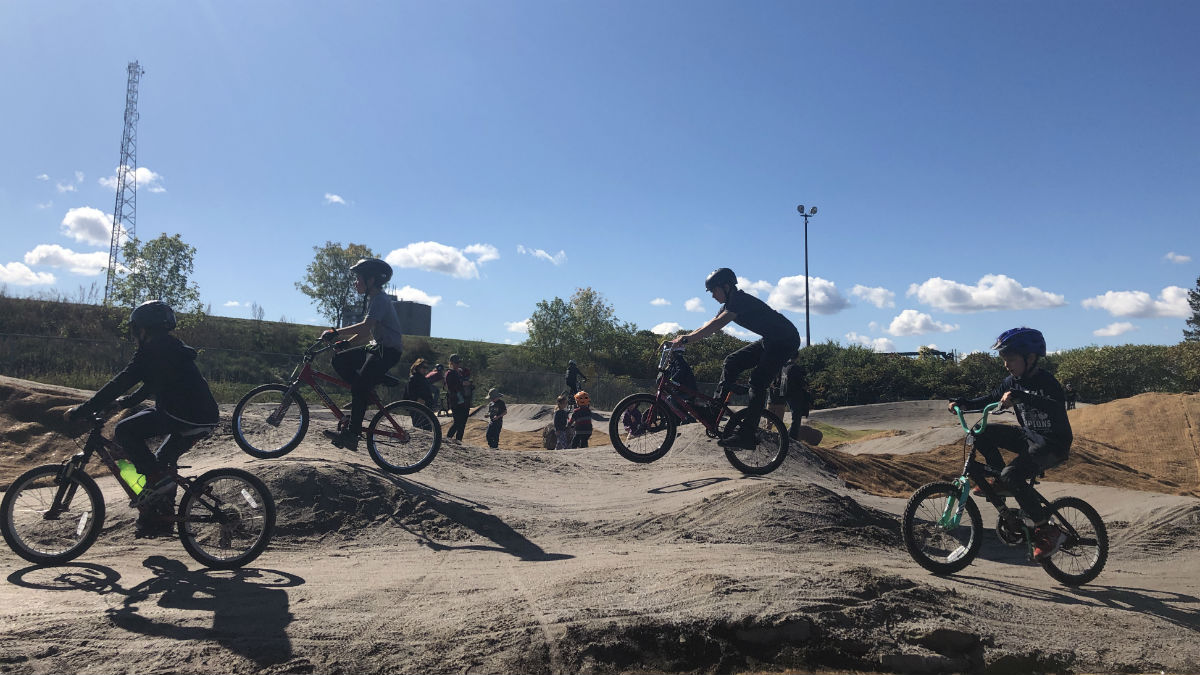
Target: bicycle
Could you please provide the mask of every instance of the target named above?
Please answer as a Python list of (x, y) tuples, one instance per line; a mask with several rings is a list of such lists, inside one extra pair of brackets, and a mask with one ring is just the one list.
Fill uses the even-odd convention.
[[(334, 347), (319, 340), (303, 352), (302, 362), (293, 372), (287, 383), (264, 384), (251, 390), (234, 406), (232, 428), (235, 441), (242, 450), (254, 457), (267, 459), (280, 457), (294, 450), (305, 437), (310, 421), (309, 407), (299, 392), (301, 385), (310, 386), (338, 420), (339, 429), (349, 422), (349, 418), (330, 397), (321, 385), (321, 381), (347, 389), (351, 386), (342, 380), (313, 369), (314, 357)], [(426, 406), (415, 401), (400, 400), (384, 405), (373, 390), (369, 402), (378, 409), (365, 431), (367, 450), (376, 464), (388, 473), (407, 474), (419, 471), (432, 461), (440, 448), (442, 429), (433, 412)], [(400, 386), (400, 380), (392, 375), (385, 375), (382, 383), (388, 386)]]
[[(1029, 559), (1033, 559), (1032, 521), (1018, 508), (1013, 509), (987, 478), (997, 479), (1001, 471), (976, 460), (975, 438), (987, 427), (988, 415), (1001, 405), (997, 402), (982, 408), (982, 417), (972, 426), (968, 425), (960, 408), (954, 407), (964, 431), (964, 464), (962, 474), (950, 482), (933, 482), (919, 488), (909, 500), (903, 513), (902, 530), (907, 551), (920, 566), (938, 575), (954, 574), (968, 566), (979, 553), (982, 541), (981, 517), (979, 508), (971, 498), (970, 484), (978, 485), (987, 500), (998, 512), (997, 535), (1008, 546), (1024, 546)], [(1051, 577), (1068, 586), (1078, 586), (1094, 580), (1104, 567), (1108, 554), (1108, 536), (1103, 520), (1092, 506), (1077, 497), (1062, 497), (1049, 503), (1038, 493), (1038, 498), (1049, 514), (1050, 521), (1066, 534), (1066, 539), (1052, 556), (1037, 561)], [(1029, 484), (1036, 485), (1036, 477)]]
[[(648, 463), (658, 460), (668, 452), (677, 437), (677, 426), (691, 418), (703, 425), (709, 438), (720, 438), (730, 435), (745, 422), (747, 410), (733, 411), (727, 406), (733, 391), (727, 392), (722, 399), (713, 398), (675, 381), (667, 375), (673, 352), (682, 350), (664, 342), (660, 347), (656, 393), (636, 393), (621, 399), (610, 416), (609, 433), (613, 446), (623, 458), (638, 463)], [(754, 449), (729, 447), (723, 448), (729, 462), (741, 472), (752, 475), (764, 475), (778, 468), (785, 459), (790, 441), (783, 423), (776, 415), (764, 409), (756, 433), (757, 443)], [(728, 421), (722, 430), (720, 422), (727, 417)]]
[[(92, 456), (98, 456), (124, 490), (133, 504), (139, 491), (123, 480), (114, 456), (124, 456), (119, 445), (101, 433), (111, 409), (92, 414), (92, 427), (82, 450), (60, 464), (42, 465), (17, 476), (0, 503), (0, 529), (9, 547), (22, 558), (38, 565), (57, 565), (73, 560), (84, 553), (98, 538), (105, 515), (105, 502), (97, 482), (84, 470)], [(274, 499), (262, 480), (245, 471), (228, 467), (211, 470), (194, 479), (179, 475), (177, 466), (169, 466), (170, 477), (183, 494), (176, 510), (159, 518), (174, 524), (184, 549), (203, 566), (219, 569), (237, 569), (256, 559), (266, 549), (274, 529), (276, 514)]]

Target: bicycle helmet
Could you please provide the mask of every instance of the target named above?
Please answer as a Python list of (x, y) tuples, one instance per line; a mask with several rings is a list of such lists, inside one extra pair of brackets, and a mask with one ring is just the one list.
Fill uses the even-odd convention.
[(392, 267), (384, 261), (376, 258), (361, 259), (352, 266), (351, 265), (350, 271), (366, 279), (373, 277), (378, 277), (380, 286), (387, 283), (391, 279), (393, 272)]
[(590, 398), (589, 394), (585, 391), (578, 391), (574, 396), (575, 401), (577, 406), (586, 406), (590, 405)]
[(161, 330), (166, 331), (173, 330), (177, 325), (175, 315), (171, 307), (161, 300), (151, 300), (141, 304), (132, 311), (129, 318), (129, 324), (147, 330)]
[(718, 268), (711, 273), (707, 278), (705, 284), (706, 290), (710, 291), (717, 287), (737, 286), (737, 279), (735, 274), (730, 268)]
[(1026, 327), (1019, 327), (1005, 331), (998, 336), (991, 349), (996, 350), (1001, 356), (1011, 352), (1023, 355), (1034, 354), (1041, 356), (1045, 356), (1047, 352), (1045, 340), (1043, 334), (1038, 330)]

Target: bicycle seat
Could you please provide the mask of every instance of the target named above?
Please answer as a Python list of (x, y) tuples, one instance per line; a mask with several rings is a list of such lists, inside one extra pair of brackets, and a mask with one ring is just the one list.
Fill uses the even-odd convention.
[(380, 383), (388, 387), (396, 387), (401, 386), (401, 381), (398, 377), (388, 374), (384, 374)]

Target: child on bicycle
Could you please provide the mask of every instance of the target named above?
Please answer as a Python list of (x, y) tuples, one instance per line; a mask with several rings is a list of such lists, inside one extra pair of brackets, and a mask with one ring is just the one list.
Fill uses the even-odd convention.
[(574, 360), (569, 360), (565, 377), (567, 389), (565, 393), (569, 396), (574, 396), (577, 392), (581, 390), (582, 384), (587, 383), (587, 378), (578, 367)]
[[(175, 485), (170, 471), (180, 455), (215, 428), (219, 421), (218, 408), (207, 383), (195, 364), (197, 351), (169, 333), (176, 328), (176, 317), (171, 307), (160, 300), (150, 300), (133, 309), (128, 321), (130, 335), (136, 341), (137, 349), (127, 366), (99, 390), (87, 402), (69, 409), (66, 414), (67, 421), (77, 420), (114, 404), (121, 408), (131, 408), (153, 395), (156, 405), (119, 421), (114, 430), (114, 440), (120, 445), (139, 473), (146, 476), (146, 484), (132, 505), (139, 507), (138, 531), (144, 534), (151, 530), (170, 529), (170, 524), (157, 516), (173, 513)], [(155, 454), (146, 444), (147, 438), (170, 436)], [(140, 387), (131, 394), (121, 395), (139, 382)]]
[[(989, 466), (1001, 470), (1000, 480), (992, 485), (1003, 494), (1005, 488), (1016, 499), (1021, 509), (1034, 523), (1034, 558), (1040, 560), (1053, 554), (1067, 537), (1057, 526), (1048, 522), (1048, 516), (1029, 480), (1046, 470), (1065, 462), (1074, 436), (1066, 413), (1064, 390), (1057, 380), (1040, 366), (1040, 359), (1046, 355), (1046, 341), (1040, 331), (1025, 326), (1002, 332), (991, 349), (998, 351), (1010, 375), (988, 395), (951, 401), (948, 407), (952, 410), (956, 406), (963, 410), (976, 410), (998, 401), (1002, 408), (1014, 408), (1019, 426), (989, 425), (977, 436), (974, 444)], [(1006, 467), (1000, 453), (1001, 449), (1016, 453), (1017, 457)], [(983, 491), (976, 487), (973, 494), (982, 495)]]
[(726, 393), (731, 390), (738, 375), (748, 368), (752, 368), (750, 376), (750, 396), (745, 423), (726, 437), (718, 440), (722, 447), (754, 448), (757, 442), (755, 432), (766, 404), (767, 387), (785, 363), (794, 357), (800, 346), (798, 330), (791, 321), (759, 299), (737, 288), (737, 276), (728, 268), (719, 268), (706, 277), (705, 288), (722, 307), (717, 315), (701, 327), (672, 341), (672, 348), (680, 348), (689, 341), (702, 339), (716, 333), (732, 322), (761, 336), (758, 340), (730, 354), (725, 358), (716, 397), (723, 400)]
[(593, 430), (590, 406), (590, 395), (585, 391), (580, 391), (574, 395), (576, 407), (570, 416), (569, 426), (573, 427), (575, 434), (570, 448), (587, 448), (589, 440)]
[(364, 296), (366, 310), (364, 318), (361, 322), (338, 329), (325, 330), (320, 336), (322, 340), (331, 341), (342, 335), (350, 336), (335, 342), (334, 347), (338, 353), (332, 358), (332, 365), (342, 378), (351, 385), (351, 414), (347, 425), (338, 431), (323, 429), (323, 434), (337, 447), (356, 451), (369, 398), (373, 388), (402, 357), (402, 330), (390, 296), (382, 290), (391, 279), (393, 271), (390, 265), (383, 260), (372, 258), (360, 260), (349, 269), (355, 276), (355, 290)]

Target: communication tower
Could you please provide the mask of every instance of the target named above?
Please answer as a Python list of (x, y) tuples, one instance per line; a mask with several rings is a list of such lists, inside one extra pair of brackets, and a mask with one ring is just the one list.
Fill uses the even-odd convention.
[(132, 239), (135, 235), (136, 205), (136, 174), (137, 124), (139, 116), (137, 110), (138, 86), (143, 70), (135, 60), (127, 65), (128, 77), (120, 158), (116, 178), (116, 192), (104, 304), (107, 305), (111, 302), (121, 244), (124, 238)]

